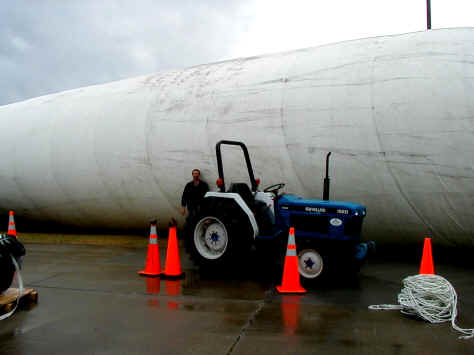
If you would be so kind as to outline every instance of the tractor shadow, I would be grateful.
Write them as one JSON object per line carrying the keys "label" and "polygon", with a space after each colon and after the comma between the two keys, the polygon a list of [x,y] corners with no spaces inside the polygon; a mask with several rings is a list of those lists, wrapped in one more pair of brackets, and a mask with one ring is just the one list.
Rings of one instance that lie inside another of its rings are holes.
{"label": "tractor shadow", "polygon": [[[196,270],[199,275],[199,279],[203,281],[228,282],[238,283],[247,281],[257,283],[264,287],[274,287],[281,284],[284,265],[284,258],[272,258],[254,250],[240,261],[237,261],[224,267],[208,268],[200,268]],[[359,269],[349,265],[340,264],[342,265],[333,265],[320,275],[314,279],[308,279],[300,278],[301,285],[308,290],[319,289],[335,290],[340,289],[360,289],[360,278]]]}

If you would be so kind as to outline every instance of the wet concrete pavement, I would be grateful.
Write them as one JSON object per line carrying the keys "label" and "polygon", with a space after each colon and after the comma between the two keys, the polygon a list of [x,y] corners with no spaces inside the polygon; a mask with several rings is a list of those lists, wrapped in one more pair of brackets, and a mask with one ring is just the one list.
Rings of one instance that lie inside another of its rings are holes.
{"label": "wet concrete pavement", "polygon": [[[27,252],[22,273],[26,286],[35,288],[39,294],[38,304],[22,308],[10,318],[0,322],[0,354],[295,354],[473,354],[474,340],[460,340],[448,323],[434,325],[402,315],[399,311],[369,311],[367,305],[395,302],[403,278],[417,273],[419,264],[372,262],[364,266],[356,277],[339,277],[317,283],[308,288],[308,293],[300,296],[278,294],[273,290],[279,279],[279,272],[270,272],[257,262],[245,260],[247,267],[238,275],[216,276],[202,275],[195,269],[185,253],[181,253],[181,264],[187,276],[182,280],[151,279],[138,276],[136,272],[143,268],[147,249],[104,246],[26,244]],[[458,324],[462,327],[474,327],[474,286],[472,270],[450,265],[435,265],[437,273],[448,279],[454,285],[459,297],[459,311]],[[166,255],[161,247],[162,264]]]}

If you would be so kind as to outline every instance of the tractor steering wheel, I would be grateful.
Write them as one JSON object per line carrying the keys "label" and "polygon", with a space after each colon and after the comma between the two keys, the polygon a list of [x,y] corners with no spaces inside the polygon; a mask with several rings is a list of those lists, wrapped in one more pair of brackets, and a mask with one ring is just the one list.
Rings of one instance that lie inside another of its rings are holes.
{"label": "tractor steering wheel", "polygon": [[270,192],[275,194],[276,195],[278,194],[278,190],[284,187],[285,185],[285,183],[279,183],[267,187],[262,191],[266,192]]}

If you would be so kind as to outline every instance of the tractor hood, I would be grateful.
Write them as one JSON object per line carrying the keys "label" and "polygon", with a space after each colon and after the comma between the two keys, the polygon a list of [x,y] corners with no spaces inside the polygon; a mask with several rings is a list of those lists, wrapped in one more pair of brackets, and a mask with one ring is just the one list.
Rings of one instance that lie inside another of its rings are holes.
{"label": "tractor hood", "polygon": [[280,198],[278,202],[281,209],[305,212],[338,214],[360,216],[366,216],[366,208],[363,206],[355,203],[342,201],[311,200],[290,194],[285,194]]}

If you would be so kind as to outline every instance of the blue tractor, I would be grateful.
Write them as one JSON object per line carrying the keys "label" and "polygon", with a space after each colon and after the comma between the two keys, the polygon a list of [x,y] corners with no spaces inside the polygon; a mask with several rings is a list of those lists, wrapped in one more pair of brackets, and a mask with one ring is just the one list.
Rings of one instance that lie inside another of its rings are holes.
{"label": "blue tractor", "polygon": [[[323,200],[312,200],[290,194],[279,193],[285,184],[281,183],[266,187],[262,192],[258,190],[259,180],[255,179],[247,148],[243,142],[224,140],[216,143],[216,152],[219,177],[217,183],[220,191],[206,193],[197,213],[189,217],[186,226],[186,247],[193,260],[200,266],[217,270],[238,263],[254,245],[259,250],[276,250],[268,245],[278,245],[281,252],[287,250],[280,245],[286,244],[290,227],[294,226],[300,275],[306,279],[315,279],[328,267],[328,262],[334,265],[348,262],[356,267],[365,259],[373,243],[361,243],[361,233],[363,220],[366,215],[366,207],[355,203],[329,200],[329,186],[328,169],[330,152],[326,159],[326,177],[324,181]],[[221,149],[223,145],[237,146],[242,149],[246,163],[250,181],[250,185],[246,183],[231,183],[226,190],[222,160]]]}

